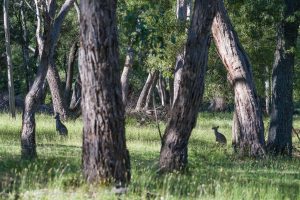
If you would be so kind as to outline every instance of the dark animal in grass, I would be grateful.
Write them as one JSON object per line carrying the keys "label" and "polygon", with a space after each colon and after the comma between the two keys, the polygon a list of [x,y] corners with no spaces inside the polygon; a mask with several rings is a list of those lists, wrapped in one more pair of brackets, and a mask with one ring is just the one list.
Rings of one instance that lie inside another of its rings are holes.
{"label": "dark animal in grass", "polygon": [[63,136],[67,136],[68,135],[68,131],[65,125],[61,122],[59,113],[56,113],[56,114],[54,118],[56,119],[56,130],[59,134]]}
{"label": "dark animal in grass", "polygon": [[217,127],[213,127],[211,128],[215,131],[214,132],[216,139],[216,141],[217,143],[226,145],[227,143],[226,137],[221,133],[219,132],[218,131],[219,126],[215,126]]}

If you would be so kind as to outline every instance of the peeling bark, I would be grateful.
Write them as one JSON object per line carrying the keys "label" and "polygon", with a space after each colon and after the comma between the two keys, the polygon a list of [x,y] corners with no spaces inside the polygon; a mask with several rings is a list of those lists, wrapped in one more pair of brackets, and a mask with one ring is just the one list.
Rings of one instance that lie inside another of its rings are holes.
{"label": "peeling bark", "polygon": [[[212,26],[212,30],[214,41],[221,59],[228,72],[229,78],[234,88],[235,98],[236,122],[233,123],[239,123],[240,133],[238,143],[236,143],[240,154],[255,157],[263,157],[265,154],[264,129],[262,118],[262,113],[259,104],[253,79],[252,74],[252,68],[245,51],[244,50],[240,43],[237,35],[233,28],[225,8],[223,1],[218,1],[217,12]],[[239,127],[234,125],[233,127]],[[236,130],[232,130],[237,132]]]}

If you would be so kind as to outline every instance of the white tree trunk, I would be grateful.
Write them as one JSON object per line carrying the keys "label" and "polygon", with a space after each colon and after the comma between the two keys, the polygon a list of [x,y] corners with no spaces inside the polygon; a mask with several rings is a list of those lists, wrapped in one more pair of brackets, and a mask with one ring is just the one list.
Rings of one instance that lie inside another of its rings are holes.
{"label": "white tree trunk", "polygon": [[12,59],[10,41],[10,25],[8,13],[8,6],[9,0],[4,0],[3,3],[3,12],[4,26],[5,36],[6,54],[7,58],[8,74],[8,81],[9,101],[9,107],[12,118],[15,118],[15,103],[14,88],[13,69]]}

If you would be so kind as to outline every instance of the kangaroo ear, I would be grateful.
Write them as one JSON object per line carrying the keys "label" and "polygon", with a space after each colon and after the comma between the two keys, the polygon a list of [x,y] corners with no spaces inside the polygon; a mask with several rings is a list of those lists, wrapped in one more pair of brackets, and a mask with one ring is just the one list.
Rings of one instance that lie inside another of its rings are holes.
{"label": "kangaroo ear", "polygon": [[219,126],[215,127],[218,128],[219,128]]}

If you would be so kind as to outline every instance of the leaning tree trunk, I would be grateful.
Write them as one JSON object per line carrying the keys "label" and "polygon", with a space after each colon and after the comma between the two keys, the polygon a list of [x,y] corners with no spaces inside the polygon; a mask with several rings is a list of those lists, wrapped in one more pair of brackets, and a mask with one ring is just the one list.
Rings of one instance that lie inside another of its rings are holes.
{"label": "leaning tree trunk", "polygon": [[[43,43],[43,48],[40,54],[40,62],[37,74],[33,84],[30,89],[30,90],[26,96],[25,101],[22,118],[21,146],[21,154],[22,158],[27,158],[31,159],[37,156],[36,148],[35,133],[35,114],[36,110],[40,103],[43,93],[43,87],[48,68],[48,64],[50,52],[49,47],[51,42],[50,31],[50,26],[51,16],[47,14],[44,17],[44,33],[43,37],[47,39]],[[41,36],[40,29],[39,25],[37,28],[37,37]],[[36,13],[39,13],[38,9]],[[37,17],[41,17],[38,14]],[[36,5],[38,1],[36,0]]]}
{"label": "leaning tree trunk", "polygon": [[219,1],[216,15],[212,27],[213,37],[220,56],[228,72],[230,81],[233,85],[235,94],[235,106],[238,122],[240,125],[240,133],[239,140],[237,145],[241,155],[247,155],[255,157],[260,157],[265,155],[264,129],[261,110],[259,104],[253,79],[251,65],[245,52],[240,43],[237,35],[233,28],[225,8],[223,1]]}
{"label": "leaning tree trunk", "polygon": [[116,13],[117,0],[107,0],[97,1],[81,0],[81,8],[80,39],[81,46],[80,55],[80,72],[82,83],[82,109],[84,126],[83,131],[83,172],[85,177],[88,182],[99,182],[106,183],[114,181],[118,184],[122,184],[127,183],[130,179],[130,166],[129,153],[126,147],[125,139],[124,108],[121,91],[118,47],[117,36]]}
{"label": "leaning tree trunk", "polygon": [[292,155],[292,133],[293,111],[293,72],[296,44],[299,25],[299,21],[297,21],[297,17],[293,20],[287,18],[295,17],[297,11],[300,12],[300,4],[298,0],[285,0],[285,10],[284,17],[279,26],[277,32],[277,45],[275,55],[275,61],[273,66],[272,79],[272,101],[270,125],[267,146],[269,153],[276,155],[281,154],[288,155]]}
{"label": "leaning tree trunk", "polygon": [[145,111],[149,109],[150,103],[152,99],[152,97],[151,99],[153,93],[159,77],[159,73],[160,72],[156,73],[155,72],[153,80],[149,89],[147,96],[145,100],[145,104],[143,108],[144,111],[145,109]]}
{"label": "leaning tree trunk", "polygon": [[271,93],[270,84],[271,86],[270,81],[271,83],[269,73],[269,67],[267,66],[264,68],[266,69],[265,72],[266,73],[265,76],[265,82],[264,80],[265,88],[265,106],[266,114],[269,115],[270,113],[271,97]]}
{"label": "leaning tree trunk", "polygon": [[133,65],[133,59],[134,53],[132,47],[129,47],[127,51],[126,60],[125,58],[125,63],[121,77],[122,96],[122,100],[125,107],[126,107],[128,98],[129,82],[129,74]]}
{"label": "leaning tree trunk", "polygon": [[5,38],[6,52],[8,71],[8,81],[9,101],[9,108],[12,118],[14,118],[16,117],[15,110],[15,101],[14,88],[13,69],[12,59],[10,41],[10,25],[8,11],[8,1],[10,0],[3,0],[3,16],[4,26]]}
{"label": "leaning tree trunk", "polygon": [[[39,52],[39,60],[40,60],[37,74],[33,84],[30,89],[30,90],[26,96],[22,119],[21,146],[21,153],[23,158],[35,158],[37,154],[36,152],[35,131],[35,114],[36,110],[40,103],[43,94],[43,90],[44,82],[46,77],[51,56],[53,54],[54,50],[53,44],[57,44],[58,35],[62,22],[74,0],[66,0],[56,18],[55,17],[55,1],[49,1],[47,8],[42,8],[45,9],[42,16],[40,12],[40,0],[35,0],[37,21],[36,36],[38,44]],[[41,24],[42,20],[44,23],[43,34]],[[43,16],[44,20],[40,19]]]}
{"label": "leaning tree trunk", "polygon": [[143,107],[144,105],[148,94],[153,82],[155,79],[155,78],[159,72],[157,71],[153,71],[155,72],[150,72],[147,79],[145,84],[141,92],[136,105],[135,109],[136,111],[140,111]]}
{"label": "leaning tree trunk", "polygon": [[74,69],[76,58],[78,53],[77,52],[79,47],[79,43],[77,40],[71,47],[71,49],[69,53],[67,70],[67,74],[65,90],[65,94],[64,94],[66,105],[70,105],[71,93],[72,83],[73,81]]}
{"label": "leaning tree trunk", "polygon": [[161,104],[163,107],[166,106],[167,102],[167,97],[166,84],[164,79],[162,75],[162,73],[159,74],[158,82],[157,87],[156,85],[159,95],[159,96],[161,100]]}
{"label": "leaning tree trunk", "polygon": [[181,76],[181,83],[179,86],[178,95],[174,102],[170,118],[165,131],[163,138],[160,156],[160,170],[165,171],[182,170],[187,165],[188,141],[192,130],[196,124],[196,120],[200,104],[201,103],[204,91],[204,79],[207,67],[208,52],[210,41],[210,31],[213,19],[215,15],[215,10],[216,0],[196,0],[190,29],[186,46],[186,52],[183,70]]}

